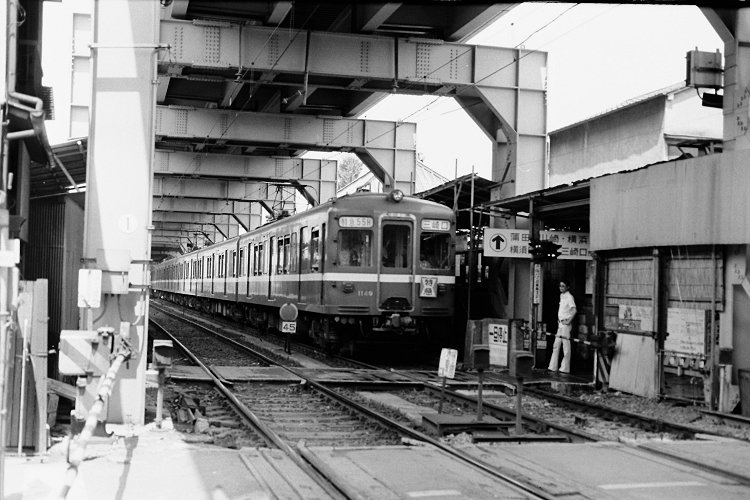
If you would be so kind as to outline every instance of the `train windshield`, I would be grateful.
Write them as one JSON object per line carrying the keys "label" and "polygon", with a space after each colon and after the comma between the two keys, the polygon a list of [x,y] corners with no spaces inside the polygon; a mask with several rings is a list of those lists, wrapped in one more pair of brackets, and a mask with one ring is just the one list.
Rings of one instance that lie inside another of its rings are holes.
{"label": "train windshield", "polygon": [[372,265],[372,230],[350,229],[341,229],[338,236],[339,252],[338,258],[339,265],[344,266],[359,267]]}
{"label": "train windshield", "polygon": [[383,267],[390,268],[409,268],[409,256],[411,244],[410,242],[411,232],[410,227],[406,225],[386,224],[383,226],[382,255]]}
{"label": "train windshield", "polygon": [[440,269],[442,270],[450,268],[450,245],[451,241],[449,233],[443,233],[426,232],[422,231],[420,239],[420,265],[422,269]]}

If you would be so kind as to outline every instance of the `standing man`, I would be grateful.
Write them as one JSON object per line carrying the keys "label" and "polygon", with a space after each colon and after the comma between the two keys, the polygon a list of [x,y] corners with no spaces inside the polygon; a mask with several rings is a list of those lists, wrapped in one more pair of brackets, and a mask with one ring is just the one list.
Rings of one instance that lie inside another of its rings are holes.
{"label": "standing man", "polygon": [[572,328],[572,323],[577,311],[574,299],[569,290],[569,283],[565,280],[561,280],[559,284],[560,296],[560,300],[558,312],[558,327],[551,358],[548,368],[548,370],[556,373],[558,371],[559,353],[561,344],[563,348],[563,359],[559,370],[564,373],[570,373],[570,361],[571,353],[570,340]]}

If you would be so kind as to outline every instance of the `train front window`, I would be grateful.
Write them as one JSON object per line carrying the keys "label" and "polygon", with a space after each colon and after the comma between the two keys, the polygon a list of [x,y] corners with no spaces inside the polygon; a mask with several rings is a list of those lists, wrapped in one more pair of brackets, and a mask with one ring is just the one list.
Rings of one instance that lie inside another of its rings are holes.
{"label": "train front window", "polygon": [[338,253],[339,265],[343,266],[360,267],[372,265],[372,231],[368,230],[352,229],[339,230],[338,239],[339,255]]}
{"label": "train front window", "polygon": [[383,267],[390,268],[408,268],[409,264],[410,240],[411,231],[409,226],[398,224],[386,224],[383,226],[382,255],[381,255]]}
{"label": "train front window", "polygon": [[420,239],[420,265],[422,269],[438,269],[442,270],[450,268],[450,246],[451,240],[449,234],[445,233],[422,232]]}

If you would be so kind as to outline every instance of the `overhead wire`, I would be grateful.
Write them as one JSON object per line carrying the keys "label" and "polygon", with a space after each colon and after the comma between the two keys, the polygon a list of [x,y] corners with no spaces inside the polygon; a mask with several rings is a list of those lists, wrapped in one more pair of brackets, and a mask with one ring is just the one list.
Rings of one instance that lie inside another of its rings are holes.
{"label": "overhead wire", "polygon": [[[443,97],[455,97],[485,80],[505,69],[515,65],[522,59],[534,53],[539,52],[541,48],[575,30],[619,6],[620,3],[573,27],[569,30],[541,45],[536,49],[526,50],[519,47],[535,35],[550,26],[571,10],[581,4],[576,3],[530,34],[521,42],[514,47],[524,52],[512,61],[501,66],[473,83],[457,90],[453,96],[437,96],[436,98],[405,116],[395,121],[395,129],[401,126],[409,119],[428,109]],[[450,58],[444,63],[421,76],[421,81],[411,82],[401,90],[414,89],[424,84],[426,78],[434,74],[441,69],[473,51],[474,46]],[[303,30],[317,10],[317,5],[293,36],[291,36],[292,26],[290,21],[290,33],[291,39],[272,65],[271,70],[276,66],[295,40]],[[251,64],[243,73],[241,79],[254,70],[253,66],[280,26],[283,19],[277,25],[268,37]],[[216,141],[220,140],[228,131],[230,127],[246,109],[252,99],[248,98],[240,109],[235,112],[234,116]],[[393,128],[368,139],[363,145],[365,146],[388,134],[393,133]],[[349,132],[348,128],[326,142],[325,147],[329,146],[342,136]],[[207,144],[210,138],[210,131],[200,146],[202,150]],[[328,157],[321,158],[322,161],[329,160],[342,153],[337,151],[335,154]],[[291,173],[295,167],[291,167],[281,175]],[[468,108],[482,103],[478,102],[468,105]],[[213,130],[220,120],[216,120],[211,130]],[[211,151],[204,151],[203,156],[208,155]],[[188,174],[182,174],[179,179],[185,178]],[[530,160],[522,163],[532,163],[536,160]],[[235,98],[241,89],[237,88]],[[293,11],[289,17],[293,20]],[[193,173],[198,169],[197,164]],[[458,109],[449,111],[454,113]],[[460,109],[466,109],[463,105]]]}

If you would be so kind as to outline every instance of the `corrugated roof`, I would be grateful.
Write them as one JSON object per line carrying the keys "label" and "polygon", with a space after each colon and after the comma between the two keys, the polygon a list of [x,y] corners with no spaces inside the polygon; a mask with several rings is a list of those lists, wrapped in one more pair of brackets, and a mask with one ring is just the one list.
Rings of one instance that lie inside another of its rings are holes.
{"label": "corrugated roof", "polygon": [[84,184],[86,180],[87,160],[87,138],[78,138],[51,147],[54,156],[59,160],[59,164],[44,164],[32,163],[31,172],[31,190],[30,195],[31,199],[64,194],[71,192],[74,185]]}

